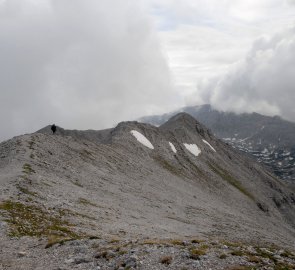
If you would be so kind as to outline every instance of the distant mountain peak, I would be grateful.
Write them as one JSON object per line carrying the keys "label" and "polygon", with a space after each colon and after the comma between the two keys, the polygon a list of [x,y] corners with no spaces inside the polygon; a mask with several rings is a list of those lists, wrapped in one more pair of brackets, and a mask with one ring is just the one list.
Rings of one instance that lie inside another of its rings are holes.
{"label": "distant mountain peak", "polygon": [[192,116],[189,114],[185,112],[181,112],[172,117],[166,122],[162,125],[159,127],[162,129],[171,130],[175,130],[181,128],[186,128],[187,130],[199,133],[201,136],[205,137],[209,136],[210,137],[212,136],[211,132],[203,125],[199,122]]}
{"label": "distant mountain peak", "polygon": [[[198,132],[203,134],[206,129],[202,124],[209,128],[216,136],[235,148],[253,156],[258,161],[265,164],[278,176],[283,179],[288,180],[295,181],[295,141],[294,137],[295,131],[295,123],[287,121],[278,116],[273,117],[262,115],[258,113],[242,113],[224,112],[216,110],[209,104],[185,107],[181,109],[182,113],[180,114],[176,111],[162,115],[156,115],[148,117],[144,117],[140,119],[143,122],[152,124],[167,128],[170,122],[178,119],[179,123],[194,128],[192,117],[194,117],[203,124],[198,123]],[[190,118],[187,114],[191,114]],[[164,122],[168,120],[168,124]]]}
{"label": "distant mountain peak", "polygon": [[168,123],[177,122],[185,124],[194,125],[197,123],[197,120],[189,114],[185,112],[181,112],[173,116],[167,121]]}

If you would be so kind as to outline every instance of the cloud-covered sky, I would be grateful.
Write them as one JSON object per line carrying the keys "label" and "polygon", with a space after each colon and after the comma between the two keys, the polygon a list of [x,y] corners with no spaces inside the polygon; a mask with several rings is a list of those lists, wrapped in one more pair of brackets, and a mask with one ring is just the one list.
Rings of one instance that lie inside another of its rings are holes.
{"label": "cloud-covered sky", "polygon": [[155,5],[153,11],[157,18],[157,24],[159,29],[161,43],[168,55],[169,65],[178,90],[186,102],[191,105],[195,104],[210,103],[219,109],[240,112],[250,112],[255,111],[269,115],[278,114],[295,122],[295,113],[290,100],[294,100],[295,94],[295,77],[294,64],[295,50],[291,50],[295,40],[295,1],[273,0],[195,0],[172,1],[166,0],[154,0]]}
{"label": "cloud-covered sky", "polygon": [[247,111],[256,111],[267,114],[279,114],[288,119],[295,121],[295,111],[292,103],[295,99],[295,0],[126,0],[0,0],[0,141],[27,132],[32,132],[48,124],[55,123],[65,128],[88,129],[100,129],[110,127],[123,120],[131,120],[147,114],[163,113],[185,105],[211,103],[222,110]]}

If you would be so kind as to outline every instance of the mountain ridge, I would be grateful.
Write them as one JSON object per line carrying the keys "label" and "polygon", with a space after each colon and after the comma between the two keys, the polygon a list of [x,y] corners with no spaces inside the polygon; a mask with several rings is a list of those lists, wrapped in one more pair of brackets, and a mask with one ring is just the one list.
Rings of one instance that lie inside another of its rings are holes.
{"label": "mountain ridge", "polygon": [[[250,155],[256,160],[271,169],[274,174],[287,181],[295,181],[295,142],[294,138],[295,130],[295,123],[284,120],[277,116],[271,117],[261,115],[257,113],[247,114],[248,113],[239,114],[228,112],[221,112],[214,109],[208,104],[206,105],[186,107],[181,110],[192,115],[209,128],[217,137],[230,144],[235,148]],[[173,112],[167,114],[156,116],[144,117],[138,120],[157,125],[161,125],[169,118],[179,112]]]}
{"label": "mountain ridge", "polygon": [[[0,240],[6,248],[3,254],[13,261],[13,250],[21,243],[30,243],[34,248],[34,254],[39,254],[38,241],[47,245],[52,237],[60,239],[84,239],[97,236],[101,239],[117,239],[177,238],[196,237],[220,240],[275,244],[292,248],[295,240],[295,194],[282,181],[277,179],[268,171],[218,139],[204,126],[190,116],[182,113],[160,127],[136,122],[122,122],[112,129],[102,132],[104,136],[98,136],[101,132],[89,132],[66,131],[58,127],[57,134],[51,135],[48,126],[36,133],[20,136],[4,142],[0,144],[0,183],[2,188],[0,195],[0,224],[4,229],[0,231]],[[141,136],[135,137],[139,132],[154,148],[149,148],[144,144]],[[12,241],[11,235],[20,238],[19,242]],[[64,246],[72,252],[71,244]],[[63,247],[58,245],[53,251]],[[39,269],[56,269],[48,267],[44,268]],[[72,269],[68,266],[64,269]]]}

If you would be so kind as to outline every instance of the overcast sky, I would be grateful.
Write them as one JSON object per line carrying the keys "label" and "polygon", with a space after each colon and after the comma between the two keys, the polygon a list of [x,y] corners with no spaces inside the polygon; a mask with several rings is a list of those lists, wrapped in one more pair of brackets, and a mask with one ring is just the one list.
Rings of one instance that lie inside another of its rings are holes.
{"label": "overcast sky", "polygon": [[78,129],[101,129],[113,126],[121,120],[132,120],[144,115],[164,113],[186,105],[195,105],[209,103],[222,110],[230,110],[238,112],[250,112],[255,111],[270,115],[278,114],[287,119],[295,121],[295,107],[293,103],[295,99],[295,0],[110,0],[0,0],[0,141],[21,134],[39,129],[46,125],[54,123],[65,128]]}

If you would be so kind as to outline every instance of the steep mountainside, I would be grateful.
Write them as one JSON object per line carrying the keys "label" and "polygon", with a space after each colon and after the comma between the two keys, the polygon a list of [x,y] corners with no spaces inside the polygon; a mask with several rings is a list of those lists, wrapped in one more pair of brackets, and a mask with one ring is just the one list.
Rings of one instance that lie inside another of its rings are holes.
{"label": "steep mountainside", "polygon": [[[51,135],[49,126],[36,133],[17,137],[0,144],[0,241],[1,245],[0,264],[5,265],[5,269],[119,269],[114,266],[107,266],[103,268],[90,268],[79,261],[75,267],[70,264],[75,262],[66,260],[69,265],[62,268],[57,268],[54,261],[61,260],[71,252],[82,253],[74,244],[56,246],[44,253],[45,241],[48,248],[53,244],[72,239],[91,239],[95,238],[108,239],[130,239],[138,241],[147,237],[156,239],[163,238],[175,239],[193,237],[218,240],[222,239],[258,243],[273,243],[293,248],[295,241],[295,195],[286,185],[260,166],[223,142],[215,138],[213,134],[188,114],[182,113],[173,117],[160,127],[134,122],[123,122],[113,129],[102,131],[68,131],[58,128],[57,134]],[[24,246],[33,251],[29,260],[23,253],[19,253],[17,261],[14,254]],[[85,240],[84,244],[90,249],[93,245]],[[42,261],[38,260],[40,256],[44,257]],[[153,269],[148,267],[140,269]]]}
{"label": "steep mountainside", "polygon": [[[214,109],[209,105],[201,105],[203,106],[184,107],[181,111],[188,113],[197,119],[211,130],[217,137],[230,144],[235,148],[249,154],[272,170],[279,178],[286,180],[295,181],[295,123],[286,121],[277,116],[273,117],[264,116],[256,113],[248,114],[238,114],[227,112],[221,112]],[[157,116],[143,117],[138,121],[149,123],[155,125],[161,125],[178,112],[171,113]]]}

